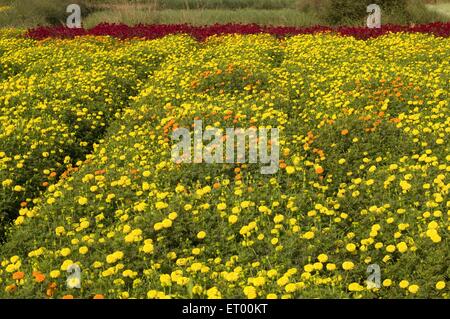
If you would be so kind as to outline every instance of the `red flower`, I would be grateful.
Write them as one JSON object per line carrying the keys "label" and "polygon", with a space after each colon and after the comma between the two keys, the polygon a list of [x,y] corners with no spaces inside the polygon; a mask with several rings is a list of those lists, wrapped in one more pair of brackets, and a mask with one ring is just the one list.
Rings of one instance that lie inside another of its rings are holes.
{"label": "red flower", "polygon": [[91,35],[98,36],[113,36],[121,39],[134,38],[153,39],[163,37],[170,34],[188,34],[200,41],[204,40],[210,36],[224,34],[249,34],[268,33],[278,37],[283,37],[301,34],[311,34],[323,32],[336,32],[344,36],[352,36],[359,39],[366,39],[383,35],[390,32],[428,33],[436,36],[445,37],[450,36],[450,23],[438,22],[434,23],[410,26],[393,25],[389,24],[385,25],[378,29],[371,29],[364,27],[346,27],[344,26],[335,28],[324,26],[302,27],[261,26],[254,24],[226,24],[222,25],[218,24],[205,26],[192,26],[187,24],[159,25],[142,25],[130,26],[122,24],[100,24],[91,29],[70,29],[62,26],[52,27],[38,27],[27,31],[26,36],[34,39],[41,40],[48,38],[73,38],[77,36]]}

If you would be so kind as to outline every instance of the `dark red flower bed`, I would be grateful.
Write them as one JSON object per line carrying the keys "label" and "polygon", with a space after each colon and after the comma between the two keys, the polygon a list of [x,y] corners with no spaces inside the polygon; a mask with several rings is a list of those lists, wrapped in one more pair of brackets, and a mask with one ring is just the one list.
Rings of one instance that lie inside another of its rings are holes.
{"label": "dark red flower bed", "polygon": [[243,25],[239,24],[231,24],[203,26],[193,26],[185,24],[177,25],[143,25],[129,26],[121,24],[102,24],[90,29],[71,29],[63,27],[38,27],[27,31],[26,36],[32,38],[41,40],[47,38],[72,38],[76,36],[92,35],[99,36],[113,36],[121,39],[136,38],[153,39],[163,37],[170,34],[188,34],[201,41],[212,35],[225,34],[248,34],[267,33],[281,37],[302,34],[311,34],[328,31],[335,32],[347,36],[352,36],[359,39],[366,39],[379,36],[391,32],[429,33],[437,36],[446,37],[450,36],[450,23],[445,23],[440,22],[436,23],[426,24],[411,26],[389,25],[385,25],[378,29],[371,29],[363,27],[339,27],[335,28],[323,26],[318,26],[301,28],[295,27],[285,27],[263,26],[252,24]]}

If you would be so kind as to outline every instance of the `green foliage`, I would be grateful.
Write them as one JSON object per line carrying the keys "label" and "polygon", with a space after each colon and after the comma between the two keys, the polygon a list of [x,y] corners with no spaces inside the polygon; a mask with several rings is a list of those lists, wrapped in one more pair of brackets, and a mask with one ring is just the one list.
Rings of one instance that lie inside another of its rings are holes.
{"label": "green foliage", "polygon": [[148,4],[155,5],[161,9],[235,9],[250,8],[259,9],[278,9],[291,7],[295,4],[296,0],[130,0],[126,1],[114,0],[88,0],[92,4],[103,4],[107,3],[114,4]]}
{"label": "green foliage", "polygon": [[422,0],[381,0],[377,1],[369,0],[356,1],[348,0],[327,0],[321,1],[319,0],[314,2],[316,11],[321,13],[321,17],[329,24],[337,25],[338,24],[360,25],[365,24],[365,17],[369,14],[366,12],[368,4],[376,3],[381,7],[382,13],[382,23],[402,24],[419,23],[426,23],[445,20],[445,18],[437,13],[427,9]]}
{"label": "green foliage", "polygon": [[136,8],[128,8],[126,9],[113,9],[98,11],[91,14],[84,21],[84,25],[89,28],[103,22],[116,23],[124,23],[130,25],[135,25],[141,23],[145,23],[149,24],[154,23],[170,24],[187,23],[194,25],[206,25],[218,23],[254,23],[264,25],[279,25],[310,26],[322,23],[314,13],[308,13],[297,10],[286,9],[276,10],[243,9],[237,10],[215,9],[167,10],[147,10]]}
{"label": "green foliage", "polygon": [[[66,9],[68,5],[74,3],[74,1],[68,0],[60,0],[56,1],[50,0],[15,0],[13,3],[12,13],[19,22],[25,22],[31,21],[37,24],[49,24],[53,25],[65,23],[66,17],[68,16]],[[91,12],[82,0],[75,2],[80,5],[82,9],[82,15],[86,16]]]}
{"label": "green foliage", "polygon": [[[334,0],[328,1],[324,4],[325,9],[323,13],[325,18],[329,23],[334,24],[348,23],[351,21],[359,21],[363,22],[364,18],[367,14],[366,9],[368,5],[369,5],[375,2],[373,0],[364,0],[360,1],[346,0]],[[376,2],[382,9],[382,13],[391,15],[393,14],[404,15],[406,12],[407,0],[380,0]]]}

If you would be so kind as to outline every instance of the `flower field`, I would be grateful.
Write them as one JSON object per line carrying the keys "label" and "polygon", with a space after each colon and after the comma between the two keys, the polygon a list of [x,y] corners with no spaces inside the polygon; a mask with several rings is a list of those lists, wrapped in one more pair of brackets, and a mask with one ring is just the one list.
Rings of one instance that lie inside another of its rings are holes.
{"label": "flower field", "polygon": [[[29,31],[27,38],[16,30],[0,31],[0,205],[4,242],[0,247],[0,298],[449,298],[450,254],[449,146],[450,28],[446,25],[429,27],[440,32],[399,32],[357,37],[332,32],[276,36],[269,34],[230,34],[199,37],[173,33],[151,39],[137,39],[138,35],[110,37],[99,34],[51,38],[42,30]],[[202,120],[206,127],[277,127],[280,131],[280,169],[275,175],[261,175],[258,164],[178,164],[171,161],[171,131],[181,127],[191,127],[195,120]],[[369,264],[380,266],[381,288],[367,286]],[[75,263],[81,271],[80,289],[70,287],[78,284],[67,270]]]}

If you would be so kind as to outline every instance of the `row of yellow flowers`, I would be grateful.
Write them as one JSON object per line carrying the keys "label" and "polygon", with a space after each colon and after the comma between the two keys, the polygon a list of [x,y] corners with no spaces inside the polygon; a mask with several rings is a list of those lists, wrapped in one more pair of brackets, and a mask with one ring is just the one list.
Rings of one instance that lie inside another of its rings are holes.
{"label": "row of yellow flowers", "polygon": [[[105,136],[95,133],[91,139],[94,150],[74,170],[62,163],[61,168],[69,169],[58,182],[50,184],[45,193],[26,202],[0,251],[0,297],[99,298],[266,298],[332,297],[370,298],[425,297],[448,298],[450,209],[448,193],[450,111],[448,89],[450,82],[450,40],[417,34],[393,34],[366,41],[328,34],[297,36],[282,40],[266,35],[213,37],[200,44],[185,36],[175,36],[153,41],[130,41],[122,51],[119,44],[103,37],[29,43],[30,47],[43,46],[55,54],[54,59],[11,62],[10,72],[1,85],[17,87],[18,80],[45,77],[45,70],[53,70],[52,77],[68,71],[58,59],[55,46],[69,52],[83,46],[98,48],[96,55],[106,64],[117,52],[133,52],[119,61],[134,70],[155,68],[145,83],[136,84],[137,96],[111,110]],[[171,131],[181,127],[191,128],[195,120],[202,120],[206,127],[277,127],[280,131],[281,154],[278,174],[262,176],[256,164],[177,164],[171,161]],[[2,121],[17,121],[26,113],[39,108],[20,103],[27,98],[5,95],[1,101],[17,101],[16,115],[2,107]],[[98,62],[73,59],[72,67],[80,71],[72,86],[82,87],[87,63],[94,69]],[[75,96],[67,97],[67,108],[79,112],[88,100],[78,101],[83,93],[66,89]],[[380,287],[367,286],[368,265],[378,265],[380,269]],[[166,52],[159,66],[141,58],[141,52]],[[117,89],[115,81],[94,84],[99,93]],[[60,120],[69,134],[82,137],[76,127]],[[49,83],[48,96],[55,96],[63,86]],[[3,137],[7,143],[25,129],[15,125],[15,132]],[[75,278],[66,271],[74,264],[80,268],[80,277]],[[43,136],[29,138],[29,143],[48,142],[51,138]],[[16,184],[6,184],[3,193]],[[18,141],[27,141],[24,132]],[[12,157],[8,148],[3,157]],[[90,118],[85,111],[79,118]]]}

